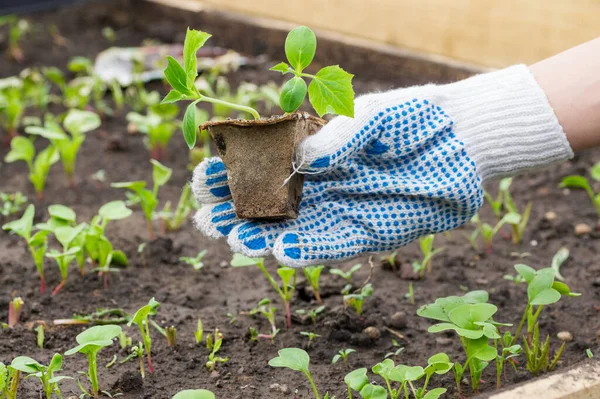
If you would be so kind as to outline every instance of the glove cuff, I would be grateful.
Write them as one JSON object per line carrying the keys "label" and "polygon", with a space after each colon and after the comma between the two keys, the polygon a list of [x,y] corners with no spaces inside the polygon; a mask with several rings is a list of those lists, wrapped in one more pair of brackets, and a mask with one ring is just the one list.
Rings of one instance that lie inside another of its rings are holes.
{"label": "glove cuff", "polygon": [[526,65],[517,65],[499,71],[478,75],[463,81],[444,86],[441,91],[444,107],[449,115],[454,116],[455,131],[459,139],[464,143],[468,154],[475,162],[479,174],[483,182],[497,178],[516,175],[528,170],[537,169],[572,158],[573,153],[562,128],[545,94]]}

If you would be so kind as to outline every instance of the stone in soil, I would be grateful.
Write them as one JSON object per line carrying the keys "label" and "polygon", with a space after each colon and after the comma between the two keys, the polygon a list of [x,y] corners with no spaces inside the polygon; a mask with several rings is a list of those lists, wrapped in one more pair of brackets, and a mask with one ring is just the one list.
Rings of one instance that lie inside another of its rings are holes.
{"label": "stone in soil", "polygon": [[407,320],[406,313],[404,312],[397,312],[392,315],[391,320],[391,326],[397,329],[404,329],[407,325]]}

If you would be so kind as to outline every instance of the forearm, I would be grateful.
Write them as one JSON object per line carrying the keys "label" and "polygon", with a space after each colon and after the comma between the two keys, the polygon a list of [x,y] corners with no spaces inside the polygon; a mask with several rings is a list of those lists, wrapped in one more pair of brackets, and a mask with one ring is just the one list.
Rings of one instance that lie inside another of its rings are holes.
{"label": "forearm", "polygon": [[538,83],[545,93],[558,119],[573,150],[580,150],[600,146],[600,38],[590,41],[532,65],[529,67]]}

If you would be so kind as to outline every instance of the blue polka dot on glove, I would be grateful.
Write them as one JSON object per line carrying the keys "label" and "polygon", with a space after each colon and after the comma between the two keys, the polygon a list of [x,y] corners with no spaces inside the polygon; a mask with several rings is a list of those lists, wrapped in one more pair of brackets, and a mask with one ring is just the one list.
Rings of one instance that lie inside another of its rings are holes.
{"label": "blue polka dot on glove", "polygon": [[[504,152],[502,159],[510,158],[511,146],[486,148],[477,144],[497,137],[510,138],[511,131],[485,126],[486,120],[480,126],[461,122],[460,117],[483,118],[475,105],[485,103],[491,88],[470,104],[461,98],[469,95],[468,85],[459,90],[455,86],[470,82],[478,87],[487,82],[475,81],[492,73],[447,86],[428,86],[368,95],[356,99],[356,118],[336,117],[318,132],[301,143],[295,156],[299,172],[305,174],[303,197],[297,219],[273,222],[244,220],[237,218],[227,182],[226,170],[220,158],[209,158],[198,165],[194,173],[192,187],[197,200],[203,205],[194,218],[197,228],[210,237],[225,237],[232,250],[251,257],[274,255],[281,264],[296,267],[341,261],[366,253],[394,250],[424,235],[453,229],[469,220],[478,210],[483,201],[482,180],[509,174],[532,167],[528,165],[498,170],[494,167],[502,162],[491,162],[498,150]],[[510,121],[510,115],[490,113],[499,121],[493,126],[503,126]],[[514,134],[515,138],[526,135],[532,121],[525,121],[525,130]],[[503,103],[497,95],[488,101],[489,108]],[[533,92],[530,102],[543,101]],[[546,107],[547,101],[539,110],[548,118]],[[461,101],[452,101],[453,95],[460,96]],[[540,140],[549,141],[552,137],[540,136]],[[510,77],[523,71],[512,71]],[[512,97],[512,91],[508,89],[506,95]],[[487,85],[496,85],[495,79]]]}

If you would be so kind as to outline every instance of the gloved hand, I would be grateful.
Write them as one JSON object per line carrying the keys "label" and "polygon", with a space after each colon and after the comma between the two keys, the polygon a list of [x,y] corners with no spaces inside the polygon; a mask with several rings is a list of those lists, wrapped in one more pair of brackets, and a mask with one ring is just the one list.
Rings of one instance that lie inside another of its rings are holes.
{"label": "gloved hand", "polygon": [[215,238],[225,236],[232,250],[254,258],[273,254],[281,264],[296,267],[341,261],[363,253],[393,250],[427,234],[450,230],[468,221],[482,205],[482,182],[493,178],[513,175],[525,170],[564,160],[572,156],[568,142],[543,92],[525,66],[516,66],[500,71],[481,75],[453,84],[440,86],[430,85],[362,96],[355,101],[356,118],[336,117],[317,133],[304,141],[297,150],[296,162],[300,172],[306,175],[298,219],[275,222],[241,220],[236,217],[227,182],[225,167],[219,158],[207,159],[197,166],[191,187],[202,206],[195,216],[195,223],[204,234]]}

